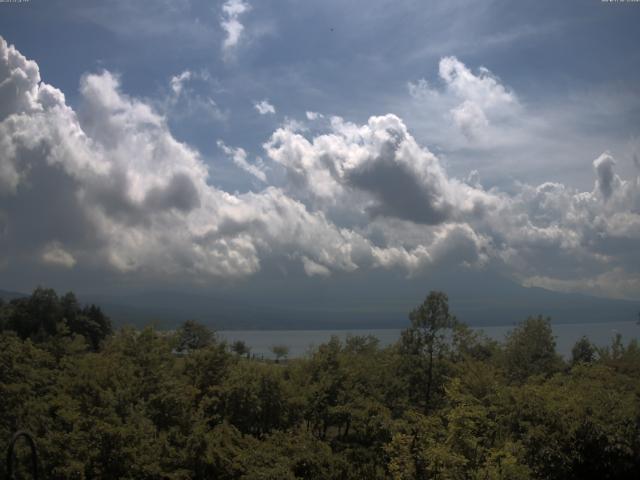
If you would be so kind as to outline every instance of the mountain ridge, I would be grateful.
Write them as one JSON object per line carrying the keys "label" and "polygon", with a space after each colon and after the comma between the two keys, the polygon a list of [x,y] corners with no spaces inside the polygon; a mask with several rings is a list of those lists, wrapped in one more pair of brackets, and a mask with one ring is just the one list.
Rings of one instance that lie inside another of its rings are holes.
{"label": "mountain ridge", "polygon": [[[372,328],[401,328],[407,325],[407,315],[431,289],[443,290],[449,294],[451,311],[462,321],[472,326],[511,325],[534,315],[550,316],[553,323],[600,323],[637,320],[640,309],[640,301],[601,298],[582,294],[556,292],[536,287],[523,287],[506,279],[478,286],[452,284],[443,277],[435,286],[428,282],[407,280],[389,283],[384,293],[380,287],[354,296],[344,295],[339,280],[337,286],[328,286],[312,298],[303,298],[297,293],[255,288],[256,294],[242,290],[203,292],[197,291],[155,290],[102,294],[76,292],[81,303],[94,303],[100,306],[116,325],[133,325],[138,327],[153,323],[159,328],[174,328],[186,319],[193,319],[219,330],[294,330]],[[16,291],[0,290],[0,298],[7,300],[27,295]]]}

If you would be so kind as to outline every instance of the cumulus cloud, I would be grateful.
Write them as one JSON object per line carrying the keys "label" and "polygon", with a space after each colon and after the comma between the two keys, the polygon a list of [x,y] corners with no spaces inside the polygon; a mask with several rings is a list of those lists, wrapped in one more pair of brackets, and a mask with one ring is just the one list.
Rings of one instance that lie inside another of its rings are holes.
{"label": "cumulus cloud", "polygon": [[604,153],[594,161],[593,165],[597,174],[597,180],[596,185],[602,196],[606,199],[610,198],[616,185],[620,183],[620,179],[615,175],[614,171],[615,161],[610,155]]}
{"label": "cumulus cloud", "polygon": [[222,151],[232,159],[232,160],[238,167],[254,176],[263,182],[267,181],[265,170],[265,166],[260,158],[256,164],[252,164],[247,161],[247,154],[245,150],[241,148],[232,148],[227,146],[220,140],[216,143]]}
{"label": "cumulus cloud", "polygon": [[440,60],[439,67],[439,74],[442,80],[446,82],[447,87],[457,94],[460,98],[474,102],[482,108],[502,108],[517,103],[517,99],[514,93],[510,91],[500,83],[499,79],[492,74],[488,69],[481,67],[476,75],[460,61],[455,57],[445,57]]}
{"label": "cumulus cloud", "polygon": [[460,99],[461,103],[450,110],[453,122],[468,139],[474,139],[483,134],[490,123],[489,118],[499,120],[514,113],[519,103],[514,93],[510,91],[486,68],[480,68],[476,75],[455,57],[445,57],[440,60],[439,67],[440,78],[445,82],[447,89]]}
{"label": "cumulus cloud", "polygon": [[[17,268],[35,259],[51,266],[121,275],[186,280],[247,277],[261,270],[263,262],[297,262],[308,276],[321,276],[370,268],[401,269],[411,275],[450,265],[497,269],[526,284],[612,296],[638,297],[640,246],[640,178],[623,179],[615,173],[615,159],[604,153],[593,162],[596,176],[593,191],[580,191],[560,183],[520,184],[510,193],[482,187],[474,175],[463,181],[448,174],[439,158],[415,140],[402,120],[393,114],[372,117],[362,125],[331,117],[326,131],[318,133],[295,129],[289,122],[276,130],[264,144],[265,162],[279,174],[270,185],[265,163],[251,163],[245,150],[218,143],[235,164],[263,182],[260,190],[234,194],[218,188],[199,152],[174,138],[163,115],[145,101],[123,94],[119,77],[107,71],[82,77],[77,111],[67,105],[63,93],[41,81],[38,66],[0,38],[0,268]],[[475,75],[449,59],[443,66],[443,77],[486,112],[515,98],[484,70]]]}
{"label": "cumulus cloud", "polygon": [[276,112],[275,107],[266,99],[261,100],[261,101],[254,103],[254,108],[258,111],[260,115],[275,114]]}
{"label": "cumulus cloud", "polygon": [[19,111],[30,111],[37,110],[40,106],[38,99],[39,90],[36,86],[40,79],[38,67],[36,63],[28,60],[17,51],[13,45],[8,45],[3,40],[0,44],[0,77],[2,81],[0,85],[0,119],[4,119],[12,113]]}
{"label": "cumulus cloud", "polygon": [[490,144],[500,136],[493,130],[505,127],[505,123],[517,119],[522,113],[518,97],[487,69],[481,66],[475,73],[456,57],[451,56],[440,58],[438,72],[442,86],[433,85],[425,79],[420,79],[416,82],[408,82],[408,92],[417,103],[429,106],[429,113],[439,120],[448,116],[456,129],[471,143]]}
{"label": "cumulus cloud", "polygon": [[33,255],[59,264],[73,257],[77,268],[105,269],[132,275],[167,275],[174,278],[241,277],[258,272],[263,257],[277,258],[304,257],[331,270],[352,270],[358,268],[357,262],[371,260],[370,242],[353,231],[338,228],[320,212],[309,212],[304,204],[271,186],[259,193],[231,194],[210,185],[207,168],[198,152],[173,138],[164,118],[149,105],[121,92],[119,78],[108,72],[86,75],[81,79],[79,113],[67,106],[62,93],[40,81],[37,64],[27,60],[1,40],[0,49],[5,77],[9,77],[8,52],[14,55],[23,71],[12,74],[21,79],[29,73],[31,83],[12,92],[21,98],[10,100],[15,111],[7,111],[0,125],[0,141],[2,169],[3,198],[12,200],[1,204],[3,263],[9,266]]}
{"label": "cumulus cloud", "polygon": [[[598,178],[592,192],[582,192],[558,183],[546,183],[537,187],[522,185],[521,191],[503,201],[495,217],[489,217],[484,225],[477,225],[476,230],[487,229],[487,234],[491,236],[496,247],[495,256],[508,265],[511,271],[525,282],[542,285],[542,278],[546,286],[573,285],[573,291],[620,296],[617,285],[631,284],[640,277],[637,269],[640,253],[636,239],[640,237],[640,179],[622,180],[614,173],[605,170],[604,179],[613,178],[616,188],[604,187],[607,194],[603,194],[602,187],[612,185]],[[612,167],[612,162],[604,161],[603,166]],[[624,295],[629,295],[632,290],[626,289]],[[637,298],[637,293],[629,296]]]}
{"label": "cumulus cloud", "polygon": [[227,0],[222,7],[222,15],[220,25],[225,32],[226,36],[222,46],[225,56],[230,55],[239,43],[245,29],[244,25],[240,21],[240,17],[251,9],[251,5],[241,0]]}
{"label": "cumulus cloud", "polygon": [[8,137],[9,131],[14,126],[4,121],[15,112],[39,112],[42,108],[41,100],[48,102],[50,96],[61,95],[61,92],[36,88],[40,79],[38,67],[36,63],[28,60],[17,51],[13,45],[8,45],[0,36],[0,121],[3,121],[1,128],[3,129],[1,148],[9,154],[0,156],[0,193],[14,193],[23,174],[14,159],[16,146]]}
{"label": "cumulus cloud", "polygon": [[416,142],[400,119],[393,115],[370,118],[366,125],[358,126],[336,118],[332,119],[330,132],[310,138],[284,128],[276,131],[265,145],[269,158],[283,167],[287,174],[287,191],[322,209],[338,209],[344,217],[368,226],[365,236],[382,242],[385,248],[374,252],[374,263],[382,267],[401,266],[409,271],[424,270],[447,260],[471,266],[493,265],[526,283],[534,278],[559,279],[570,277],[575,290],[602,294],[604,287],[593,279],[606,278],[613,286],[612,272],[623,272],[634,279],[639,276],[632,266],[640,261],[640,249],[632,246],[640,233],[639,179],[624,181],[613,172],[615,161],[605,153],[594,162],[597,179],[593,191],[581,192],[556,182],[535,186],[520,184],[515,194],[484,189],[474,175],[465,181],[448,176],[437,157]]}
{"label": "cumulus cloud", "polygon": [[306,111],[305,114],[307,119],[311,121],[317,120],[318,119],[323,118],[323,115],[317,112],[310,111]]}
{"label": "cumulus cloud", "polygon": [[45,246],[42,253],[42,259],[45,263],[56,266],[67,268],[72,268],[76,264],[76,260],[70,253],[65,250],[59,242],[53,241]]}
{"label": "cumulus cloud", "polygon": [[454,123],[462,132],[467,138],[473,138],[480,133],[483,129],[487,127],[489,123],[482,109],[474,102],[467,100],[451,110],[451,113]]}
{"label": "cumulus cloud", "polygon": [[342,203],[367,212],[370,217],[382,216],[399,218],[432,225],[456,220],[483,208],[483,204],[492,202],[492,198],[483,192],[454,179],[448,178],[439,161],[429,150],[420,146],[410,134],[402,121],[396,115],[371,117],[366,125],[358,126],[335,117],[331,121],[332,133],[318,136],[310,141],[299,133],[286,128],[277,129],[265,146],[269,158],[285,168],[294,193],[310,195],[321,203],[337,204]]}

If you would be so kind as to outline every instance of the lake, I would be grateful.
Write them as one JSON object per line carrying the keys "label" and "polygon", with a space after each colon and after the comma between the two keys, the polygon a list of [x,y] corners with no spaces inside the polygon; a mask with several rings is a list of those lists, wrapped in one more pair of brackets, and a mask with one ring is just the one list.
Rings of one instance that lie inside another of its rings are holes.
{"label": "lake", "polygon": [[[259,357],[270,358],[274,357],[270,349],[275,345],[286,345],[290,349],[289,358],[301,357],[308,353],[312,348],[328,341],[333,334],[344,340],[348,335],[359,336],[373,335],[379,339],[381,346],[387,346],[399,340],[401,329],[353,329],[351,330],[283,330],[239,331],[218,331],[219,336],[230,342],[240,340],[246,343],[251,349],[251,353]],[[592,342],[599,346],[609,345],[616,334],[620,333],[625,344],[633,338],[640,338],[640,326],[635,322],[612,322],[608,323],[558,324],[552,325],[557,351],[566,358],[570,357],[572,348],[576,341],[586,335]],[[475,330],[482,330],[490,337],[496,340],[503,341],[507,333],[512,330],[515,326],[490,326],[486,327],[471,327]]]}

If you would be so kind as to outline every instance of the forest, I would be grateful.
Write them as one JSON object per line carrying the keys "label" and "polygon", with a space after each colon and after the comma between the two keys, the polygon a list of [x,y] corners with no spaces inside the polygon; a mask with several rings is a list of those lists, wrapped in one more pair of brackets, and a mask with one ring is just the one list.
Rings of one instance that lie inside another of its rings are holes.
{"label": "forest", "polygon": [[[37,443],[40,478],[51,479],[437,479],[640,479],[640,347],[636,339],[628,341],[617,336],[607,348],[596,347],[586,337],[577,342],[569,359],[557,355],[549,318],[531,317],[517,324],[502,343],[471,330],[449,311],[447,295],[433,291],[411,312],[399,342],[383,349],[374,337],[333,338],[303,358],[267,360],[253,358],[246,344],[228,345],[207,327],[191,320],[172,332],[153,329],[115,328],[99,306],[82,306],[72,293],[59,296],[52,290],[38,287],[31,296],[0,303],[0,449],[5,452],[13,432],[28,430]],[[28,451],[22,443],[16,454],[18,469],[28,470]],[[0,479],[7,475],[5,464],[0,465]]]}

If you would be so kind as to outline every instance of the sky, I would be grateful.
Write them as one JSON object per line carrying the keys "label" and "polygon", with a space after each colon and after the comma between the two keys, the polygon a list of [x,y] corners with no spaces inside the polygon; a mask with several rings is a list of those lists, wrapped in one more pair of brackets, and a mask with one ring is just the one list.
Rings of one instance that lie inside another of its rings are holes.
{"label": "sky", "polygon": [[509,281],[521,286],[640,301],[640,3],[595,1],[424,1],[194,0],[152,1],[32,0],[0,4],[0,289],[27,291],[40,284],[86,292],[170,289],[216,292],[267,287],[285,299],[288,291],[301,295],[338,281],[360,293],[371,282],[379,289],[396,280],[421,282],[447,276],[449,283]]}

